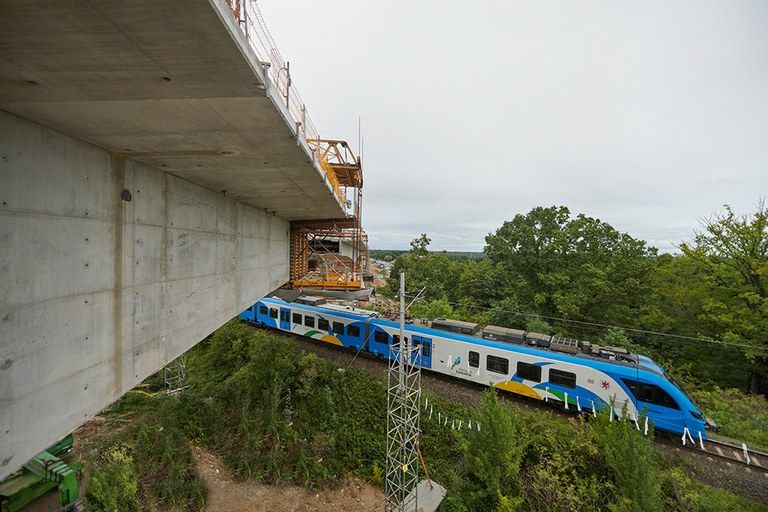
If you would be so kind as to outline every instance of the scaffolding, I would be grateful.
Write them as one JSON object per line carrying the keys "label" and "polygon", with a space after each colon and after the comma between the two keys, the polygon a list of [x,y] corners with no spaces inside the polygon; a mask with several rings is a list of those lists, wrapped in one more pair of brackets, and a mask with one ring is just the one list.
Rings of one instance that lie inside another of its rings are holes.
{"label": "scaffolding", "polygon": [[183,354],[164,367],[164,391],[166,394],[173,395],[179,394],[186,386],[186,371],[187,361],[186,354]]}
{"label": "scaffolding", "polygon": [[363,275],[367,268],[368,260],[368,245],[367,236],[361,228],[363,176],[360,158],[355,156],[346,142],[341,140],[307,139],[308,143],[334,191],[344,204],[346,216],[342,218],[310,221],[295,221],[291,223],[291,262],[289,287],[334,290],[361,290],[364,286]]}

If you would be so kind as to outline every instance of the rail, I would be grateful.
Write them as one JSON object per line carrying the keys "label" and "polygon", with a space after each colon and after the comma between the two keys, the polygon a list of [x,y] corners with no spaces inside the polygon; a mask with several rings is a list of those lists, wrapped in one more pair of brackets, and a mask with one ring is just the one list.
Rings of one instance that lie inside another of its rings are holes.
{"label": "rail", "polygon": [[[291,118],[304,141],[320,139],[319,134],[314,124],[308,115],[306,106],[298,91],[292,82],[289,63],[283,59],[265,22],[256,0],[228,0],[231,9],[234,16],[251,47],[261,62],[270,64],[264,75],[270,80],[272,88],[281,96]],[[317,148],[311,148],[315,157],[337,198],[342,205],[346,206],[346,197],[334,173]]]}

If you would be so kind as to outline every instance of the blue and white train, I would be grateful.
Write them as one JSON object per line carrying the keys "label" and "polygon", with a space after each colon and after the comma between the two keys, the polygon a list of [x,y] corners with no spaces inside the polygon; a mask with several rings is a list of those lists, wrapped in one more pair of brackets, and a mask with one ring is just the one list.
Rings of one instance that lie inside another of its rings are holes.
{"label": "blue and white train", "polygon": [[[588,412],[613,407],[616,412],[625,407],[629,416],[635,419],[644,412],[658,430],[705,439],[711,426],[686,393],[671,381],[662,368],[649,358],[620,348],[601,346],[582,341],[491,326],[479,330],[476,324],[436,318],[431,327],[409,324],[405,326],[405,342],[411,344],[412,361],[427,370],[541,400],[561,402],[565,408]],[[240,319],[347,348],[364,351],[383,358],[395,357],[397,353],[389,348],[399,340],[400,324],[379,318],[372,311],[324,303],[314,298],[300,298],[295,302],[287,302],[277,298],[264,298],[241,314]]]}

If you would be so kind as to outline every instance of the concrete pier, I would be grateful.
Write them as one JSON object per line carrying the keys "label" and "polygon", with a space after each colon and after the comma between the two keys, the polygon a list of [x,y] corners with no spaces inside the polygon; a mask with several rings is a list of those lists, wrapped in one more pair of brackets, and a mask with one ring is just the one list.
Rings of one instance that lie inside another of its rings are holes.
{"label": "concrete pier", "polygon": [[249,46],[224,0],[65,2],[34,0],[0,4],[0,480],[34,455],[75,428],[289,277],[289,221],[341,217],[345,211],[266,76],[258,57]]}

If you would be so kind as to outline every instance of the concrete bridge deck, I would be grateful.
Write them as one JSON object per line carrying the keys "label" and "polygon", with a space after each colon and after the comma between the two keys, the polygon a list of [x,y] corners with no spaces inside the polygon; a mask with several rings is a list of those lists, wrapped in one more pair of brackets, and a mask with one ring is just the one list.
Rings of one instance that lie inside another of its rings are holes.
{"label": "concrete bridge deck", "polygon": [[131,0],[84,1],[27,0],[0,3],[0,342],[0,479],[9,474],[46,446],[73,429],[289,277],[289,221],[344,217],[345,210],[274,88],[224,0]]}

